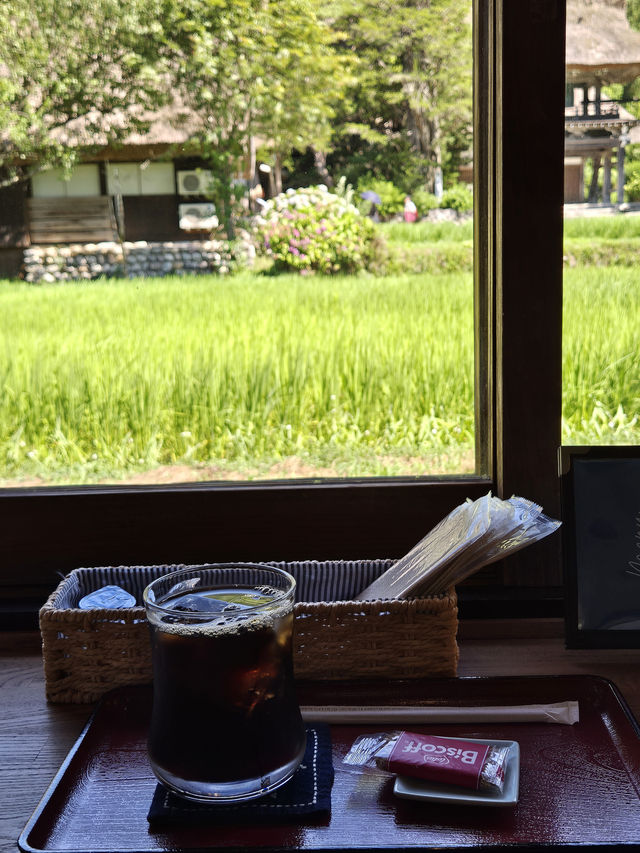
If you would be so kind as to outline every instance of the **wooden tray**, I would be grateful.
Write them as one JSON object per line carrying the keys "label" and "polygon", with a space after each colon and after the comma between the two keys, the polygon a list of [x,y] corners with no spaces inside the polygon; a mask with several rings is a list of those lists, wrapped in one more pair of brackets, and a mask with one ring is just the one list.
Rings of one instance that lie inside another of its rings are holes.
{"label": "wooden tray", "polygon": [[188,850],[374,850],[406,850],[434,847],[444,850],[459,848],[547,847],[612,849],[640,843],[640,728],[612,682],[592,676],[436,679],[378,684],[300,684],[299,694],[302,704],[366,704],[486,705],[538,703],[579,700],[580,722],[572,726],[540,723],[465,724],[409,727],[417,730],[457,736],[518,740],[521,754],[519,802],[512,808],[495,809],[415,802],[394,798],[392,777],[362,775],[342,764],[342,758],[358,733],[378,731],[386,725],[332,725],[334,776],[331,816],[278,824],[226,825],[150,830],[146,817],[156,782],[147,764],[145,747],[151,695],[148,687],[116,689],[102,700],[19,838],[19,847],[28,853],[47,851],[130,853]]}

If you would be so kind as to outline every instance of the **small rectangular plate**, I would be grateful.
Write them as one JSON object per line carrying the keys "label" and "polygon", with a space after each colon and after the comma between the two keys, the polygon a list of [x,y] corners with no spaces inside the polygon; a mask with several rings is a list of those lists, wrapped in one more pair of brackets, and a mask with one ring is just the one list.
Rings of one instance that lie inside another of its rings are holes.
{"label": "small rectangular plate", "polygon": [[411,777],[397,776],[394,785],[394,795],[405,799],[430,801],[444,803],[487,806],[492,807],[512,806],[517,803],[519,790],[519,771],[520,757],[519,744],[515,741],[459,738],[468,743],[485,745],[506,746],[511,748],[506,767],[504,784],[502,793],[463,789],[457,786],[445,785]]}

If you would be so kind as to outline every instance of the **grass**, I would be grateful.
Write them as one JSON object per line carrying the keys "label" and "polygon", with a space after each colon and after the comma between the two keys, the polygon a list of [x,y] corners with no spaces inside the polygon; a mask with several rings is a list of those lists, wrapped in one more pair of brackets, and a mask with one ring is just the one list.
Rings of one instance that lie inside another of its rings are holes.
{"label": "grass", "polygon": [[418,243],[459,243],[473,240],[473,222],[468,220],[460,223],[452,222],[434,222],[420,221],[414,224],[409,224],[402,222],[393,222],[380,224],[380,229],[390,243],[408,245]]}
{"label": "grass", "polygon": [[463,273],[473,271],[473,223],[469,221],[460,223],[450,222],[433,223],[422,221],[414,224],[399,222],[384,223],[379,226],[388,244],[388,254],[387,271],[392,274],[398,272],[421,274]]}
{"label": "grass", "polygon": [[[380,226],[389,244],[389,271],[399,271],[416,273],[469,272],[473,269],[473,224],[469,221],[458,224],[454,222],[431,223],[422,221],[410,226],[403,222],[386,223]],[[635,267],[640,256],[640,215],[616,215],[615,216],[569,219],[565,220],[564,237],[564,267]]]}
{"label": "grass", "polygon": [[[382,223],[380,227],[390,243],[397,244],[456,242],[472,241],[473,237],[473,222],[469,220],[460,223],[452,222],[434,222],[420,221],[414,224],[399,222]],[[619,214],[608,216],[567,218],[564,223],[564,236],[568,239],[605,239],[609,240],[624,239],[640,239],[640,215]]]}
{"label": "grass", "polygon": [[640,425],[637,420],[640,409],[640,267],[630,268],[590,268],[565,271],[564,282],[563,383],[563,444],[640,444]]}
{"label": "grass", "polygon": [[[271,277],[247,273],[229,278],[203,277],[34,286],[0,281],[0,392],[0,484],[37,478],[50,482],[94,482],[135,476],[160,466],[179,466],[208,478],[244,478],[319,474],[347,476],[441,473],[474,469],[472,277],[470,273],[321,278]],[[640,443],[640,270],[635,267],[581,267],[565,270],[563,365],[563,444]],[[626,224],[618,239],[628,239],[640,217],[609,218]],[[422,226],[401,225],[392,232],[397,244]],[[593,219],[580,221],[583,234],[610,226]]]}
{"label": "grass", "polygon": [[444,454],[467,455],[473,443],[472,336],[472,284],[470,276],[303,279],[296,276],[266,277],[245,274],[235,277],[118,281],[69,286],[5,284],[0,288],[0,310],[4,347],[0,352],[0,382],[6,402],[0,410],[0,457],[4,479],[53,475],[63,481],[89,481],[169,464],[210,464],[233,470],[264,470],[293,456],[311,467],[327,467],[344,474],[395,473],[409,462],[419,473]]}
{"label": "grass", "polygon": [[564,220],[564,232],[565,238],[576,239],[640,239],[640,215],[620,214],[603,217],[578,217]]}

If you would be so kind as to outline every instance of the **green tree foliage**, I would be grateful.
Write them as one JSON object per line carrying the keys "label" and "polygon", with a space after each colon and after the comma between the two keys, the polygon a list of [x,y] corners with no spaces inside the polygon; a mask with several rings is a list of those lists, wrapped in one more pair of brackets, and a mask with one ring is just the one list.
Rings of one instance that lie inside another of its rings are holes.
{"label": "green tree foliage", "polygon": [[78,143],[97,146],[120,141],[134,130],[144,130],[154,109],[173,102],[197,114],[201,122],[200,145],[216,174],[215,191],[223,207],[233,204],[229,183],[257,138],[262,155],[271,161],[278,187],[280,171],[293,151],[312,147],[321,163],[339,134],[344,152],[362,158],[358,172],[395,180],[404,192],[432,181],[436,170],[447,165],[448,156],[468,146],[471,108],[470,0],[333,0],[327,5],[317,0],[126,0],[4,0],[5,25],[0,38],[0,167],[11,168],[10,180],[34,167],[71,166],[79,152]]}
{"label": "green tree foliage", "polygon": [[120,139],[132,130],[147,127],[143,112],[168,102],[171,86],[167,84],[177,46],[166,34],[173,31],[175,11],[171,0],[41,0],[6,0],[2,10],[5,23],[0,40],[0,166],[5,168],[6,180],[14,180],[28,173],[30,165],[36,161],[40,168],[50,166],[70,166],[78,153],[71,141],[95,142]]}
{"label": "green tree foliage", "polygon": [[334,48],[337,37],[329,23],[322,20],[308,0],[288,0],[270,4],[271,25],[266,33],[261,63],[261,72],[257,78],[260,85],[256,97],[258,108],[253,119],[253,131],[265,141],[263,148],[271,149],[276,179],[276,191],[281,192],[281,169],[294,149],[303,150],[308,146],[325,155],[329,148],[336,108],[348,83],[354,79],[352,75],[353,63],[348,56],[338,54]]}
{"label": "green tree foliage", "polygon": [[640,30],[640,0],[627,0],[626,7],[626,12],[627,18],[631,27],[636,30]]}
{"label": "green tree foliage", "polygon": [[470,143],[472,83],[470,0],[334,0],[328,11],[345,35],[341,48],[358,59],[356,80],[342,114],[344,132],[360,138],[361,148],[369,146],[373,155],[382,150],[392,154],[397,162],[415,155],[428,184],[433,184],[436,171],[447,166],[448,151],[464,149]]}
{"label": "green tree foliage", "polygon": [[272,156],[278,191],[282,164],[292,149],[313,145],[326,148],[330,135],[335,103],[348,79],[349,60],[333,51],[334,33],[330,26],[318,17],[311,0],[189,0],[189,7],[181,24],[183,31],[189,32],[193,50],[179,65],[179,85],[190,105],[206,121],[201,141],[219,175],[232,175],[237,158],[249,149],[250,137],[262,139],[263,156]]}
{"label": "green tree foliage", "polygon": [[199,114],[203,127],[201,142],[209,149],[212,165],[232,176],[239,157],[248,150],[249,135],[261,135],[277,161],[295,146],[314,144],[327,147],[334,103],[347,79],[348,59],[335,55],[332,29],[315,14],[313,0],[126,0],[9,0],[5,8],[10,24],[0,37],[0,123],[4,152],[0,165],[6,165],[18,152],[23,165],[37,159],[40,166],[71,165],[78,151],[67,143],[81,132],[82,142],[111,143],[147,126],[144,113],[174,100]]}

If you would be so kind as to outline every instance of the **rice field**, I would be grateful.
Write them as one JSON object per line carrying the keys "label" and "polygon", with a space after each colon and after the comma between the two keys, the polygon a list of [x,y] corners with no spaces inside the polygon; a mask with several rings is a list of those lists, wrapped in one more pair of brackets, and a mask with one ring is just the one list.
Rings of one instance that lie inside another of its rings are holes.
{"label": "rice field", "polygon": [[[320,278],[270,277],[247,273],[227,278],[202,277],[32,286],[16,282],[0,282],[0,485],[34,482],[87,483],[141,477],[164,466],[180,466],[185,478],[253,478],[304,475],[368,476],[472,471],[474,446],[472,277],[468,274]],[[575,268],[565,271],[563,443],[639,443],[640,363],[640,271],[633,268]]]}
{"label": "rice field", "polygon": [[563,377],[563,444],[640,444],[640,280],[640,267],[588,267],[565,270],[564,281]]}
{"label": "rice field", "polygon": [[0,322],[3,328],[0,373],[4,402],[0,410],[0,477],[52,477],[62,482],[88,482],[171,464],[214,466],[216,470],[260,476],[292,458],[307,468],[328,468],[339,474],[395,473],[413,465],[420,472],[429,461],[453,453],[457,463],[473,446],[472,282],[469,275],[326,279],[243,274],[227,279],[207,277],[107,282],[65,286],[6,283],[0,287]]}

